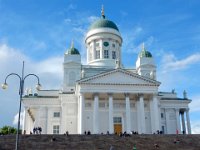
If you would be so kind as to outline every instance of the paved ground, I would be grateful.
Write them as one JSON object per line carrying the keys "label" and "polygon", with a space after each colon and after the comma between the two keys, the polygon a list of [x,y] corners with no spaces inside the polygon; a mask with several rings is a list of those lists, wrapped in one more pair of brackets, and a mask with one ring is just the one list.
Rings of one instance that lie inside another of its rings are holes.
{"label": "paved ground", "polygon": [[[162,150],[200,150],[200,135],[143,135],[132,135],[129,137],[120,137],[116,135],[68,135],[70,136],[62,135],[20,135],[19,150],[110,150],[111,145],[114,150],[133,150],[134,144],[137,150],[153,150],[157,149]],[[14,150],[15,146],[15,135],[9,135],[5,136],[0,136],[0,150]],[[175,143],[173,142],[176,140],[180,140]]]}

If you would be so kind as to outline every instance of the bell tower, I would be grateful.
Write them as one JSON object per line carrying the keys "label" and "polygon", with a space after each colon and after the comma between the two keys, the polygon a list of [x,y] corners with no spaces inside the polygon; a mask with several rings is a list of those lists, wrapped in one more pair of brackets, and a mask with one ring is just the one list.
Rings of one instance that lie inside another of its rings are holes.
{"label": "bell tower", "polygon": [[156,80],[156,67],[152,54],[148,51],[146,49],[144,45],[144,42],[142,45],[142,49],[138,56],[136,63],[136,70],[139,75],[143,76]]}
{"label": "bell tower", "polygon": [[74,46],[73,40],[71,46],[64,55],[64,61],[63,66],[64,72],[63,87],[63,91],[66,92],[71,92],[75,91],[75,85],[76,81],[80,79],[81,77],[81,56],[79,52]]}

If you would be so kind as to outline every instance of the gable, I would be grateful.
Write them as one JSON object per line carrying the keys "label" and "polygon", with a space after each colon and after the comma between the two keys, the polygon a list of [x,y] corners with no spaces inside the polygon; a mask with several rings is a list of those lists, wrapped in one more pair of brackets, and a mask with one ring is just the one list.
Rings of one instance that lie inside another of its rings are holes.
{"label": "gable", "polygon": [[150,79],[146,77],[143,77],[139,75],[125,70],[119,69],[115,70],[114,70],[104,73],[100,74],[78,81],[79,84],[107,84],[112,85],[116,84],[121,85],[150,85],[159,86],[160,84],[160,82]]}

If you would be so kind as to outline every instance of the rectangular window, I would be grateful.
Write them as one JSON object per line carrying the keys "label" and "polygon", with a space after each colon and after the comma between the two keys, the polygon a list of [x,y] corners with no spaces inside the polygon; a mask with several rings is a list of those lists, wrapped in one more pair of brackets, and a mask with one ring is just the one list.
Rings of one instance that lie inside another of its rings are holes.
{"label": "rectangular window", "polygon": [[54,115],[52,116],[56,117],[60,117],[60,112],[54,112]]}
{"label": "rectangular window", "polygon": [[59,134],[59,125],[54,125],[53,128],[53,134]]}
{"label": "rectangular window", "polygon": [[115,44],[113,42],[112,47],[115,47]]}
{"label": "rectangular window", "polygon": [[108,50],[104,50],[104,58],[109,58],[109,51]]}
{"label": "rectangular window", "polygon": [[120,123],[118,124],[122,123],[121,117],[114,117],[113,120],[115,124],[117,124]]}
{"label": "rectangular window", "polygon": [[114,51],[112,51],[112,59],[116,59],[116,52]]}
{"label": "rectangular window", "polygon": [[162,112],[161,114],[161,118],[164,118],[164,114]]}
{"label": "rectangular window", "polygon": [[100,59],[100,50],[96,50],[96,59]]}

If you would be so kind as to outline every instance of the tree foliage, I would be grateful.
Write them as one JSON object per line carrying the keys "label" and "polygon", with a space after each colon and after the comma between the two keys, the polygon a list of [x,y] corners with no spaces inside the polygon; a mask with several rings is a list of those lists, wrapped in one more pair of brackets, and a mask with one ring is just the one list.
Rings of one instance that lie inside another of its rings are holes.
{"label": "tree foliage", "polygon": [[17,132],[17,129],[13,127],[9,126],[2,126],[4,127],[0,128],[0,135],[14,134],[18,133]]}

